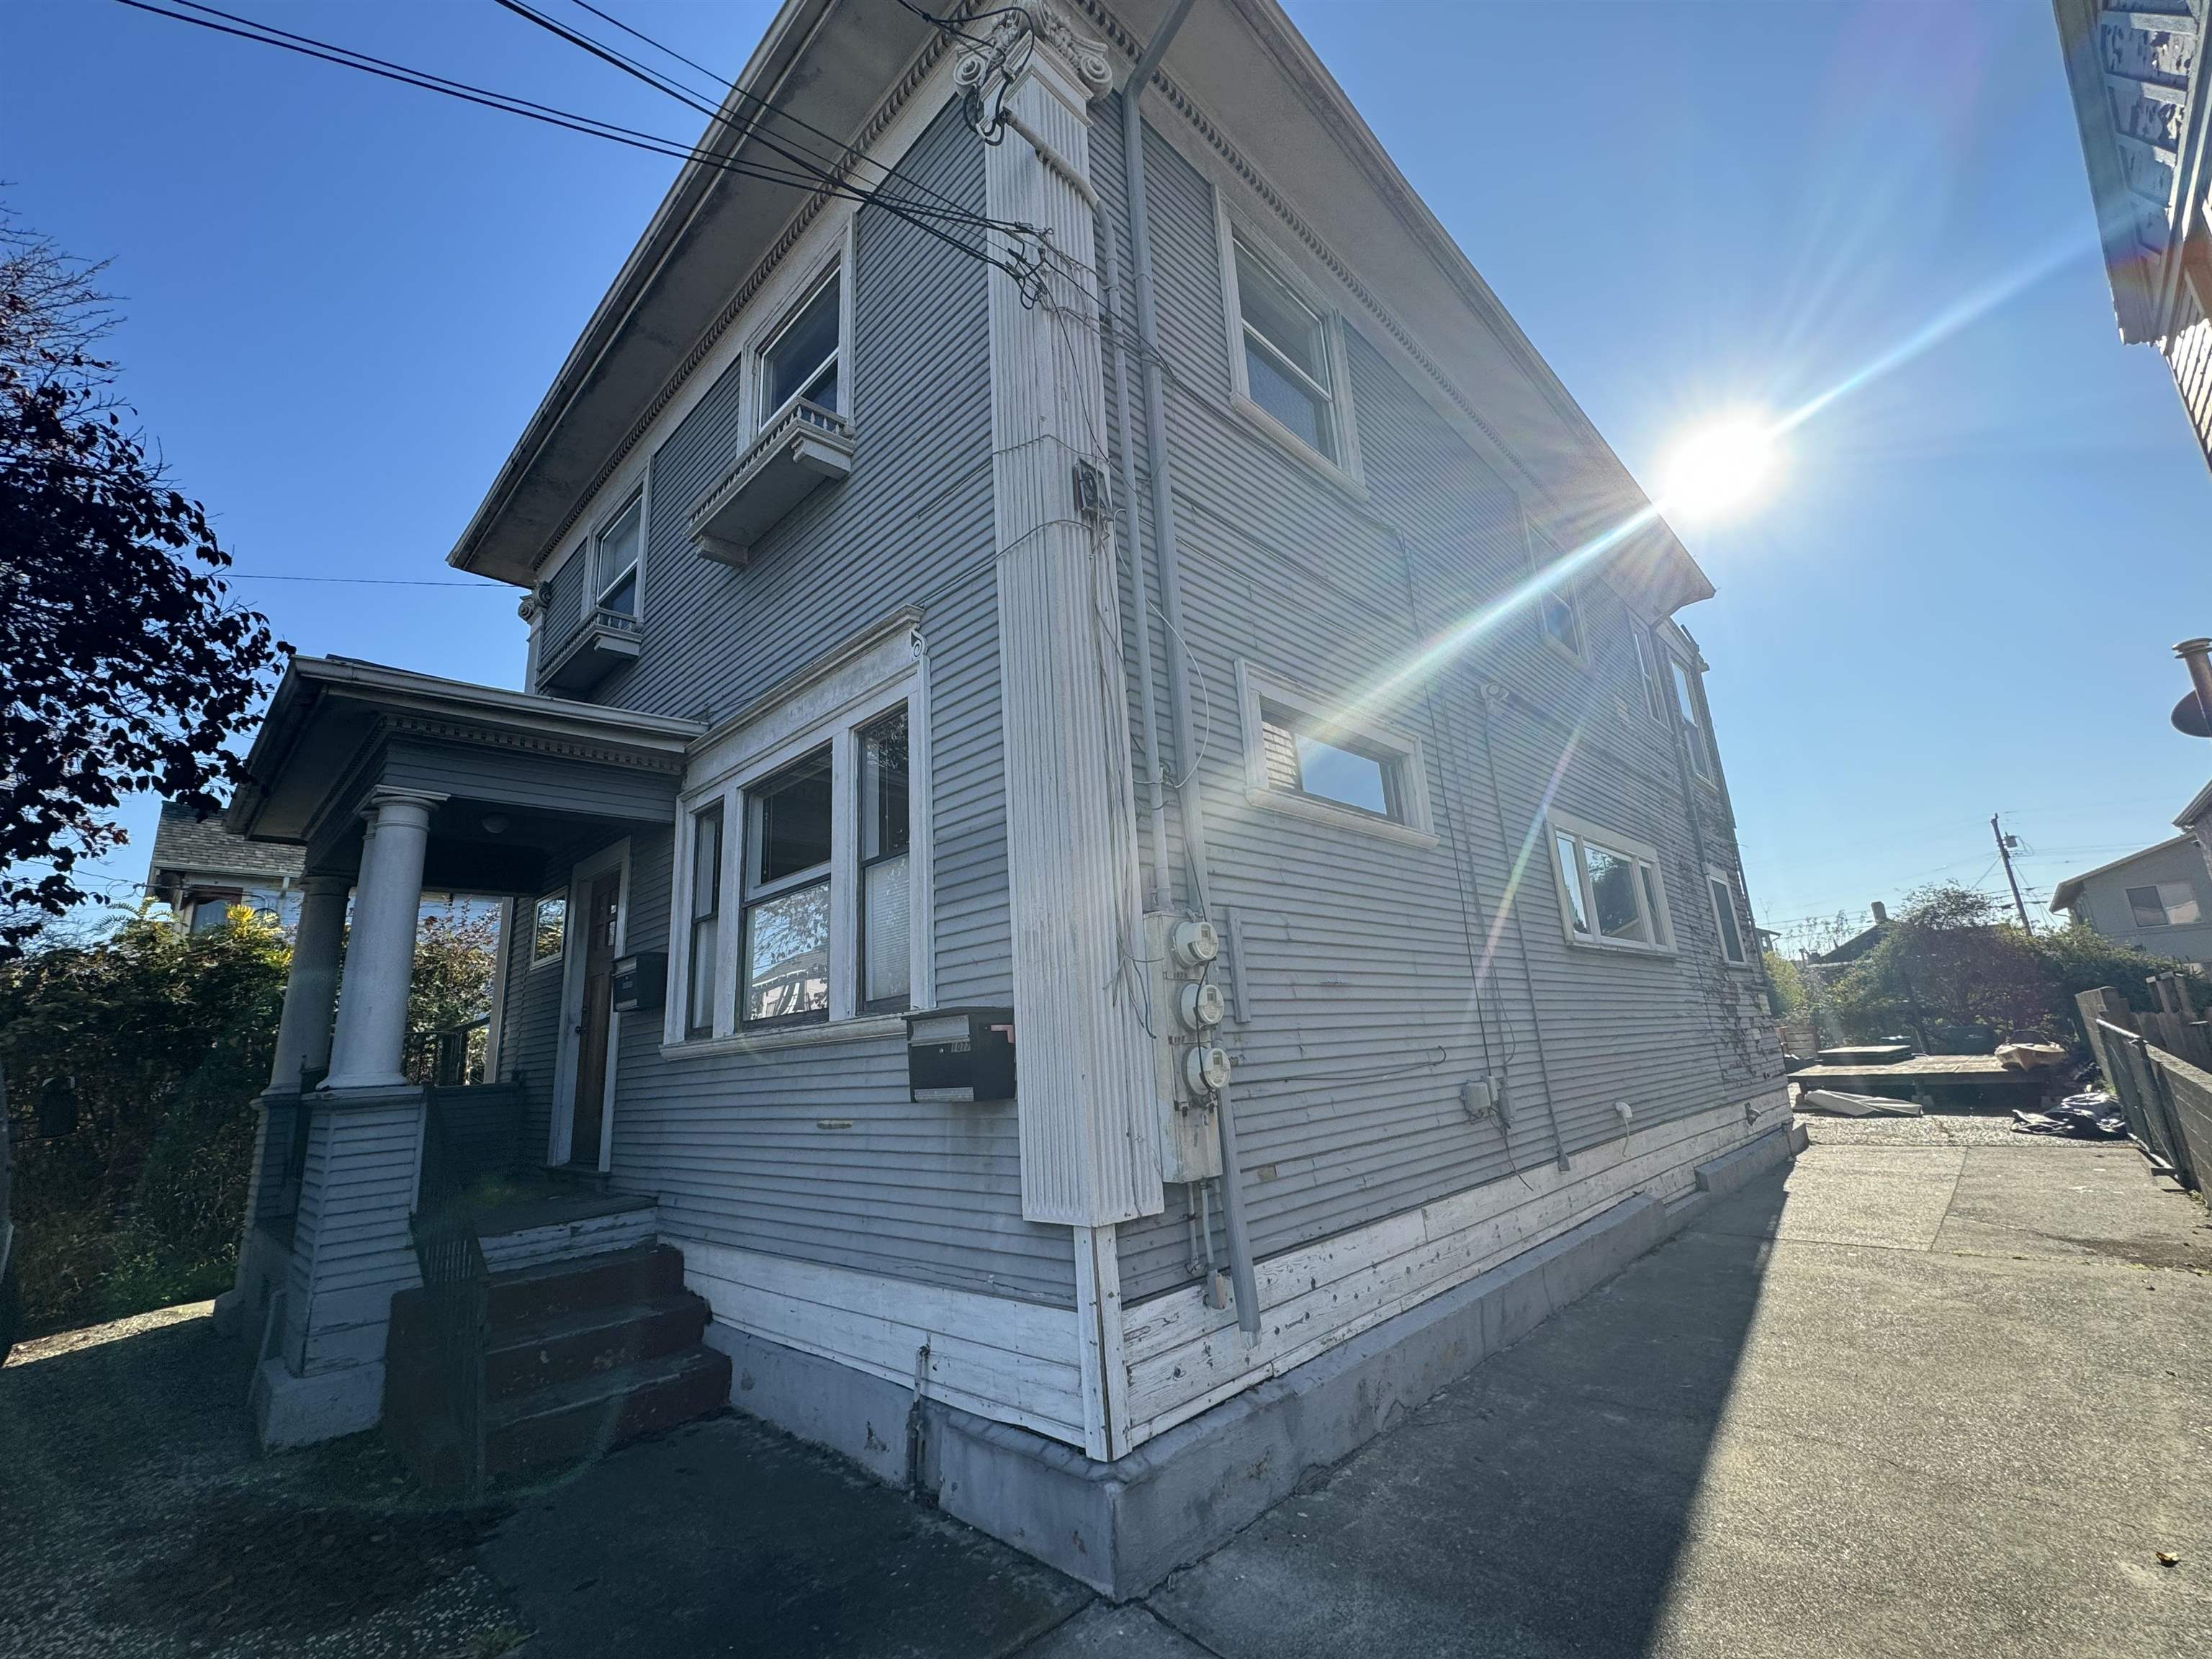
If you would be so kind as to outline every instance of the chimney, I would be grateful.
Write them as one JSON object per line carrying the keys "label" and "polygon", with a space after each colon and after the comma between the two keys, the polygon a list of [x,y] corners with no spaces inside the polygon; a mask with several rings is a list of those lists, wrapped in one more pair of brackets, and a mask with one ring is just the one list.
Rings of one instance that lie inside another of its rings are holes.
{"label": "chimney", "polygon": [[1871,905],[1871,912],[1875,924],[1878,927],[1887,923],[1888,917],[1885,904],[1881,901],[1874,901]]}

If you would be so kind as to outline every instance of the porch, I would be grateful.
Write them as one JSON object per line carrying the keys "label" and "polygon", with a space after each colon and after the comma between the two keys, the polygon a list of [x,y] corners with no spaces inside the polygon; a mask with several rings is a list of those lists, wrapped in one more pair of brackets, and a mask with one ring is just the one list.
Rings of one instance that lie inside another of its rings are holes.
{"label": "porch", "polygon": [[[382,1414],[393,1296],[477,1296],[488,1275],[546,1261],[640,1248],[654,1231],[651,1200],[605,1191],[612,1074],[613,968],[626,921],[627,843],[633,836],[669,833],[686,749],[698,725],[485,688],[338,659],[298,659],[288,672],[247,763],[251,777],[227,815],[234,833],[306,848],[303,899],[248,1201],[239,1283],[216,1309],[220,1324],[260,1339],[253,1399],[264,1444],[299,1444],[371,1426]],[[504,1060],[496,999],[483,1083],[455,1086],[416,1083],[408,1072],[407,1015],[422,897],[425,889],[509,900],[498,983],[516,956],[558,964],[561,1033],[554,1078],[525,1076]],[[515,937],[516,915],[555,931],[550,940]],[[571,904],[580,868],[591,876]]]}

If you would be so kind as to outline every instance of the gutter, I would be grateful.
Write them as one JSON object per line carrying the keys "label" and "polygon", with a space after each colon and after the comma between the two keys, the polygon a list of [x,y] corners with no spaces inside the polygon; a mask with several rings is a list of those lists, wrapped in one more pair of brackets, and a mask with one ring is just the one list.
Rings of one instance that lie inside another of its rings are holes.
{"label": "gutter", "polygon": [[[1193,0],[1176,0],[1124,84],[1121,109],[1137,341],[1139,357],[1155,542],[1164,619],[1170,636],[1168,659],[1170,709],[1176,754],[1182,775],[1176,786],[1196,914],[1209,916],[1208,860],[1195,763],[1196,750],[1189,684],[1188,646],[1175,530],[1171,459],[1165,418],[1144,157],[1141,98],[1190,9]],[[1242,1190],[1231,1091],[1224,1088],[1216,1098],[1216,1119],[1222,1154],[1222,1205],[1238,1327],[1255,1338],[1261,1330],[1260,1305]],[[1150,653],[1144,661],[1143,690],[1150,690]],[[1143,596],[1140,586],[1139,610],[1143,628]]]}

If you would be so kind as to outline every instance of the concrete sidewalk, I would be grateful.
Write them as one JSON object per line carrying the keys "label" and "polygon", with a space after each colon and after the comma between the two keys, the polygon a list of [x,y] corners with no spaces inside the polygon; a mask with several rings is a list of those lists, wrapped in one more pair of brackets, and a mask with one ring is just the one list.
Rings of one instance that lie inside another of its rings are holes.
{"label": "concrete sidewalk", "polygon": [[2212,1652],[2212,1237],[2203,1206],[2159,1184],[2130,1146],[2027,1140],[1984,1121],[1922,1119],[1887,1127],[1814,1122],[1814,1146],[1786,1176],[1766,1176],[1437,1398],[1142,1601],[1122,1607],[741,1416],[698,1424],[487,1511],[457,1513],[423,1503],[373,1436],[305,1455],[254,1459],[242,1404],[246,1358],[196,1317],[164,1316],[33,1345],[0,1376],[0,1653],[595,1656],[709,1654],[975,1659],[1294,1659],[1310,1655],[1594,1656],[2179,1656]]}

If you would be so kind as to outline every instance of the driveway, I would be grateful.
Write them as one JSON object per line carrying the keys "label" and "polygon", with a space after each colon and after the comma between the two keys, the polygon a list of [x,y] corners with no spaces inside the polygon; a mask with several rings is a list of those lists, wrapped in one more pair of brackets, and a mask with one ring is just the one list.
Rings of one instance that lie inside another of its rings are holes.
{"label": "driveway", "polygon": [[1881,1125],[1812,1121],[1814,1145],[1791,1170],[1747,1190],[1445,1393],[1139,1603],[1115,1609],[1043,1568],[740,1417],[696,1425],[482,1516],[416,1505],[371,1437],[309,1456],[252,1460],[244,1448],[244,1358],[192,1316],[70,1352],[40,1344],[0,1376],[0,1650],[14,1653],[706,1654],[1283,1659],[1310,1655],[1932,1655],[2197,1656],[2212,1649],[2212,1235],[2202,1206],[2156,1182],[2130,1147],[2027,1139],[1985,1120],[1931,1119]]}

